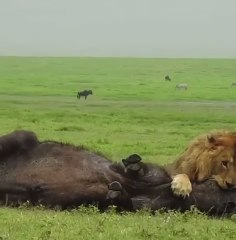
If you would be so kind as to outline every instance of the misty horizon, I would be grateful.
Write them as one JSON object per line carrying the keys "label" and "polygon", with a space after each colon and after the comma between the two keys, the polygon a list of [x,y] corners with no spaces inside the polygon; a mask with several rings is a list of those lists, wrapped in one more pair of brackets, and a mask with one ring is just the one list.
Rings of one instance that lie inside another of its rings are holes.
{"label": "misty horizon", "polygon": [[232,0],[225,1],[221,0],[181,0],[177,1],[169,0],[87,0],[69,0],[65,1],[51,0],[46,1],[30,0],[10,0],[6,1],[0,0],[0,25],[1,29],[0,46],[0,56],[32,56],[39,57],[43,56],[54,57],[60,56],[73,57],[109,57],[162,58],[236,58],[236,30],[235,26],[236,18],[236,1]]}

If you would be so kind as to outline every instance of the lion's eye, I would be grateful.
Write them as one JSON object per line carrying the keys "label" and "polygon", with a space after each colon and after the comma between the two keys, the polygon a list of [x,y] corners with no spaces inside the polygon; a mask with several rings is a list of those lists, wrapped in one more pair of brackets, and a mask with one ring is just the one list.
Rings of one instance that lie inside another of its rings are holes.
{"label": "lion's eye", "polygon": [[222,161],[222,165],[225,169],[226,168],[228,167],[228,163],[230,162],[226,161]]}

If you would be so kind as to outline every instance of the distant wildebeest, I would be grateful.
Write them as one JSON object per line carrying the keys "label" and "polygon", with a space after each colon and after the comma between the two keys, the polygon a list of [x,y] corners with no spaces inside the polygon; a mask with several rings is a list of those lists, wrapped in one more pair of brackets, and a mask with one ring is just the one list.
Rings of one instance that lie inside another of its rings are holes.
{"label": "distant wildebeest", "polygon": [[77,98],[79,99],[83,96],[85,99],[86,100],[88,95],[93,95],[93,94],[92,90],[85,90],[77,93]]}
{"label": "distant wildebeest", "polygon": [[236,82],[233,82],[231,85],[231,87],[236,87]]}
{"label": "distant wildebeest", "polygon": [[169,75],[166,75],[165,77],[165,81],[171,81],[171,77],[170,79]]}
{"label": "distant wildebeest", "polygon": [[126,210],[137,210],[143,208],[148,208],[154,210],[162,209],[189,210],[193,204],[200,210],[209,213],[220,215],[228,213],[232,214],[236,212],[236,190],[226,191],[222,190],[213,180],[207,180],[200,184],[193,183],[192,192],[189,197],[185,198],[179,197],[173,194],[171,187],[171,178],[167,173],[164,168],[154,164],[146,164],[141,161],[141,157],[137,154],[133,154],[122,160],[122,163],[114,163],[101,154],[93,152],[85,148],[51,141],[39,141],[33,132],[23,131],[16,131],[0,137],[0,203],[4,205],[14,206],[27,201],[34,205],[41,204],[50,207],[60,206],[62,209],[66,208],[76,207],[82,204],[95,204],[101,209],[106,209],[110,204],[118,206],[118,208]]}
{"label": "distant wildebeest", "polygon": [[179,90],[183,89],[181,90],[187,90],[188,89],[188,85],[185,83],[179,83],[181,84],[177,84],[175,88],[176,89],[181,89]]}

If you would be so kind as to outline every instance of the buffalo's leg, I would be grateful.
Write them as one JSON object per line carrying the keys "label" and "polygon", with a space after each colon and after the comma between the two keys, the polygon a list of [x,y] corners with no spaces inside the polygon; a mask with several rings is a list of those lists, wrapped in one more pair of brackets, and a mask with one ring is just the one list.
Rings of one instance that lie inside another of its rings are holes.
{"label": "buffalo's leg", "polygon": [[15,131],[11,133],[0,137],[0,160],[2,156],[3,157],[14,154],[20,151],[26,151],[30,150],[34,147],[39,143],[37,138],[35,134],[34,133],[29,131],[19,130],[20,131]]}
{"label": "buffalo's leg", "polygon": [[118,181],[114,181],[108,185],[108,192],[106,196],[106,199],[109,205],[114,205],[118,207],[118,209],[133,210],[132,202],[130,196]]}
{"label": "buffalo's leg", "polygon": [[34,205],[38,204],[40,199],[41,194],[48,190],[48,188],[44,185],[30,185],[26,184],[8,183],[1,182],[0,187],[0,201],[1,203],[5,203],[5,205],[17,205],[21,203],[27,202],[27,201]]}
{"label": "buffalo's leg", "polygon": [[122,185],[117,181],[115,181],[111,183],[108,186],[108,192],[106,198],[110,200],[117,199],[121,197],[122,196],[122,192],[123,190]]}
{"label": "buffalo's leg", "polygon": [[0,194],[25,194],[23,193],[31,194],[38,193],[47,190],[47,188],[45,186],[41,185],[32,185],[23,184],[11,183],[7,183],[1,182],[0,187]]}
{"label": "buffalo's leg", "polygon": [[125,172],[129,173],[130,174],[139,175],[143,176],[144,174],[143,167],[143,163],[140,161],[142,160],[140,156],[137,154],[133,154],[129,156],[126,159],[122,159],[122,161],[125,167]]}
{"label": "buffalo's leg", "polygon": [[131,197],[128,193],[120,183],[116,181],[115,181],[108,185],[109,192],[108,190],[107,197],[107,199],[110,200],[110,204],[112,204],[124,209],[133,210],[148,209],[152,209],[152,200],[147,196],[139,196]]}

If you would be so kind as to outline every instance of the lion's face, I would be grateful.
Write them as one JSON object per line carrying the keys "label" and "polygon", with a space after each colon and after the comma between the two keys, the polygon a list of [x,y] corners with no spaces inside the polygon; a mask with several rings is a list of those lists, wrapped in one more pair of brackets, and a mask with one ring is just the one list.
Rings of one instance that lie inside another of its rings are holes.
{"label": "lion's face", "polygon": [[207,136],[201,136],[196,139],[186,148],[184,152],[177,161],[172,164],[169,172],[173,177],[177,174],[186,174],[191,181],[201,182],[212,178],[216,180],[220,187],[224,189],[232,189],[236,184],[236,133],[223,131],[219,132],[213,133]]}
{"label": "lion's face", "polygon": [[220,148],[217,155],[212,158],[211,167],[211,175],[216,181],[221,188],[226,189],[231,189],[236,187],[236,165],[234,149],[231,147],[218,147]]}
{"label": "lion's face", "polygon": [[223,131],[221,132],[217,132],[207,136],[201,136],[196,139],[190,143],[180,157],[174,162],[166,167],[167,172],[172,176],[173,180],[171,184],[171,188],[176,195],[185,197],[189,195],[192,190],[191,182],[201,182],[210,179],[214,179],[222,189],[231,189],[236,188],[236,132],[231,132]]}

